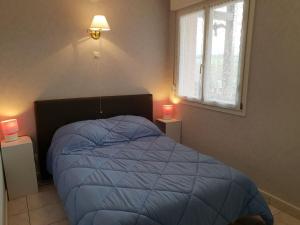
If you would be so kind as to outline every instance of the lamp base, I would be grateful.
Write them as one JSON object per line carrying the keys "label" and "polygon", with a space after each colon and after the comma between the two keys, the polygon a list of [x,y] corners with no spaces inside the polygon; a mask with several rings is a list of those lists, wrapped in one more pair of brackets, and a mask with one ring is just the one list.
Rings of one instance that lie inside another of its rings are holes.
{"label": "lamp base", "polygon": [[16,134],[7,135],[3,138],[5,138],[5,142],[10,142],[18,140],[18,133],[14,133]]}

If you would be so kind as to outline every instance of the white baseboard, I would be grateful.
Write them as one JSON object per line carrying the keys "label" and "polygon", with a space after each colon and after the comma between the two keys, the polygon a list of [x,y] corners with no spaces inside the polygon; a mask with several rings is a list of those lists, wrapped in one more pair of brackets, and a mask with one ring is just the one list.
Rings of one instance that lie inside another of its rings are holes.
{"label": "white baseboard", "polygon": [[270,204],[276,208],[296,218],[300,219],[300,208],[290,203],[285,201],[280,198],[269,193],[265,191],[260,189],[260,191],[263,196],[267,202],[269,204]]}

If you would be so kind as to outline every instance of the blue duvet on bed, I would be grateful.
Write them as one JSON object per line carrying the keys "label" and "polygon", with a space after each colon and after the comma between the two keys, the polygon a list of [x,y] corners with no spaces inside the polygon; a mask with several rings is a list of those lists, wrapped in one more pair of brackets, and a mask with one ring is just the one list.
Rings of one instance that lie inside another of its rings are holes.
{"label": "blue duvet on bed", "polygon": [[110,119],[78,122],[59,128],[54,137],[48,155],[48,169],[52,174],[60,196],[72,225],[226,225],[245,215],[259,215],[266,221],[267,225],[271,225],[273,221],[270,211],[252,181],[240,172],[210,157],[175,142],[162,134],[153,123],[141,117],[127,116],[118,116]]}

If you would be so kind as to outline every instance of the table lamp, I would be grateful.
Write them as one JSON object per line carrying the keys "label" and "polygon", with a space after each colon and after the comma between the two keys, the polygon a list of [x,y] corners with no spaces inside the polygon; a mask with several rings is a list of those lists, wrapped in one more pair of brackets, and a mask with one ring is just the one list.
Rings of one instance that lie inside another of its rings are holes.
{"label": "table lamp", "polygon": [[1,124],[2,132],[4,136],[6,142],[16,141],[18,138],[18,133],[19,129],[18,124],[16,119],[11,119],[9,120],[1,121]]}
{"label": "table lamp", "polygon": [[171,120],[173,116],[174,106],[175,105],[163,105],[163,119],[167,120]]}

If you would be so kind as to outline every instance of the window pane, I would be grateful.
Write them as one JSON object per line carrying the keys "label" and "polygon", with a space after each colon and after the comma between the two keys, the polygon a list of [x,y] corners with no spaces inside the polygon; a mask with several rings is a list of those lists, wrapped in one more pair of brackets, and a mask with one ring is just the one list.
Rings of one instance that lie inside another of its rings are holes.
{"label": "window pane", "polygon": [[203,10],[180,16],[179,21],[180,42],[179,53],[179,96],[187,97],[190,98],[201,99],[201,82],[202,78],[200,72],[200,68],[203,62],[203,52],[204,30],[204,16],[205,14]]}
{"label": "window pane", "polygon": [[240,98],[239,88],[241,71],[241,62],[242,54],[241,56],[242,43],[241,39],[243,36],[243,19],[244,1],[234,1],[210,9],[209,27],[209,31],[207,45],[207,51],[205,67],[204,90],[204,102],[212,102],[223,105],[230,105],[235,106],[239,104]]}

